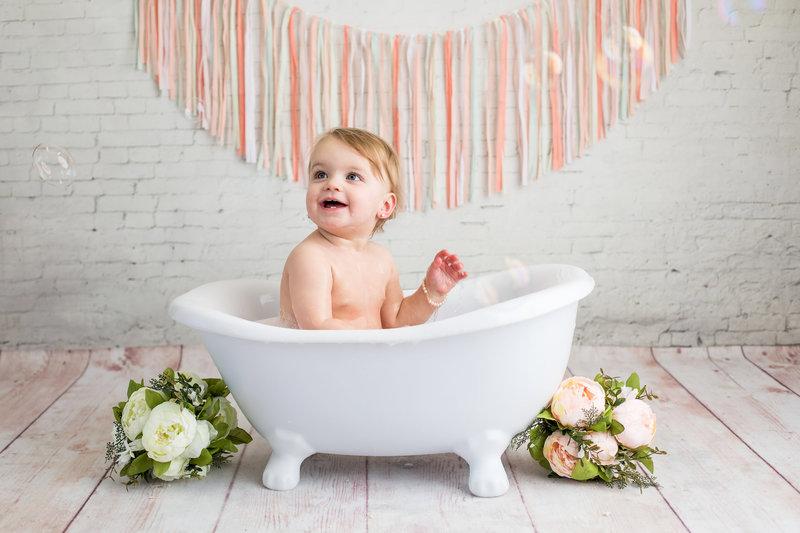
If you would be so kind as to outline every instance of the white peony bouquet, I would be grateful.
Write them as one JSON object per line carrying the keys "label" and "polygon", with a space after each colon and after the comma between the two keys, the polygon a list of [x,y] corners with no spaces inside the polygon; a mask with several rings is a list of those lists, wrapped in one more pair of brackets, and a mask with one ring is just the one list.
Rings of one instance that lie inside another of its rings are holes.
{"label": "white peony bouquet", "polygon": [[[602,369],[593,380],[578,376],[567,378],[559,385],[547,407],[540,412],[528,428],[513,438],[512,445],[517,448],[526,442],[531,456],[554,475],[584,481],[596,478],[619,488],[632,484],[641,488],[658,485],[652,474],[654,469],[652,456],[667,453],[651,446],[655,433],[657,418],[646,401],[658,398],[641,385],[635,372],[624,382],[617,378],[606,375]],[[636,465],[642,465],[650,474],[640,469]]]}
{"label": "white peony bouquet", "polygon": [[128,478],[128,484],[137,483],[142,479],[149,481],[158,478],[167,481],[184,478],[204,478],[212,464],[218,466],[227,461],[232,453],[238,452],[236,445],[250,442],[253,438],[238,425],[237,412],[226,398],[230,391],[222,379],[214,378],[201,379],[195,373],[167,368],[156,378],[150,380],[149,387],[131,380],[128,387],[127,400],[112,408],[115,419],[112,440],[107,445],[106,460],[113,463],[109,473],[109,477],[119,468],[119,476]]}

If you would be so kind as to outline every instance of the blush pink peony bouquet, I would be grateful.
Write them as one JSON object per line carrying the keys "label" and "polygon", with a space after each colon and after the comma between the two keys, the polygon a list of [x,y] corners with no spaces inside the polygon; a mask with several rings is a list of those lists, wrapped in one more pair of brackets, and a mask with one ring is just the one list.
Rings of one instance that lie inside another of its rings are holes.
{"label": "blush pink peony bouquet", "polygon": [[142,479],[150,481],[156,478],[166,481],[185,478],[204,478],[212,465],[218,466],[227,461],[237,450],[237,445],[250,442],[253,438],[239,426],[237,412],[226,397],[230,392],[223,380],[216,378],[202,379],[193,372],[173,370],[167,367],[156,379],[151,379],[149,386],[131,380],[128,387],[127,400],[112,408],[115,420],[111,443],[107,443],[106,461],[112,461],[109,477],[119,468],[119,476],[128,478],[127,484],[137,483]]}
{"label": "blush pink peony bouquet", "polygon": [[[526,442],[530,455],[553,475],[582,481],[597,479],[619,488],[632,484],[641,488],[658,485],[652,474],[654,469],[652,456],[667,453],[651,446],[655,434],[656,418],[647,401],[657,398],[639,383],[639,377],[635,372],[625,381],[607,375],[601,370],[594,380],[578,376],[567,378],[559,385],[547,407],[540,412],[530,426],[511,441],[516,449]],[[649,473],[638,467],[643,466]]]}

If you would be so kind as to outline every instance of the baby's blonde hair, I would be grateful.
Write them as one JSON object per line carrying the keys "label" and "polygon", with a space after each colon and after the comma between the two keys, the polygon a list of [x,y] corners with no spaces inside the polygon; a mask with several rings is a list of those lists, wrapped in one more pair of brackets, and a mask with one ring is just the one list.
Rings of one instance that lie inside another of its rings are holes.
{"label": "baby's blonde hair", "polygon": [[381,231],[386,221],[395,217],[397,212],[403,204],[403,200],[400,185],[400,166],[398,157],[393,147],[380,137],[368,131],[356,128],[337,127],[325,132],[316,139],[314,148],[327,138],[334,138],[347,145],[369,161],[372,168],[381,178],[388,181],[390,188],[390,192],[396,196],[397,200],[396,206],[389,217],[377,220],[374,232]]}

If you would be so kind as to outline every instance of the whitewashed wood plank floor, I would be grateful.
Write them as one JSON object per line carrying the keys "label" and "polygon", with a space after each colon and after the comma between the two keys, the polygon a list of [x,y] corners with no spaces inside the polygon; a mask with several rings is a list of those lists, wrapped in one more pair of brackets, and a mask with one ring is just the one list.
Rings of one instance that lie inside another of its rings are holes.
{"label": "whitewashed wood plank floor", "polygon": [[447,532],[558,532],[581,528],[586,531],[800,531],[800,470],[795,459],[800,421],[800,347],[628,348],[574,347],[568,372],[592,377],[600,368],[623,377],[635,370],[660,399],[652,404],[659,420],[655,443],[670,454],[655,458],[659,489],[617,491],[598,484],[549,479],[524,450],[507,450],[504,463],[512,485],[506,496],[492,499],[474,498],[467,489],[468,465],[454,454],[407,457],[353,457],[316,454],[303,463],[300,486],[289,492],[273,492],[261,486],[261,473],[271,449],[243,419],[240,423],[256,437],[230,463],[201,482],[192,480],[126,487],[104,478],[108,468],[103,456],[111,431],[111,406],[124,398],[128,379],[149,379],[168,366],[193,370],[204,376],[219,375],[203,347],[171,346],[83,351],[0,352],[0,531],[126,531]]}

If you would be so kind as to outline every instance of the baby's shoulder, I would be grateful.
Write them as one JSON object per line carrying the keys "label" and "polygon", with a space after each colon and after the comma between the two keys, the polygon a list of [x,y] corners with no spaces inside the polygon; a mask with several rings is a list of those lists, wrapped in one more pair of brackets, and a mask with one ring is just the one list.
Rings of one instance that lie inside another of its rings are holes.
{"label": "baby's shoulder", "polygon": [[370,241],[368,244],[368,250],[371,255],[378,260],[395,262],[394,261],[393,257],[387,248],[377,243]]}
{"label": "baby's shoulder", "polygon": [[314,261],[319,261],[326,255],[324,248],[319,242],[314,239],[307,238],[296,245],[290,253],[287,259],[287,264],[290,263]]}
{"label": "baby's shoulder", "polygon": [[392,255],[387,248],[376,243],[370,242],[370,260],[375,266],[380,265],[379,271],[387,273],[391,277],[397,275],[397,271],[395,261]]}

